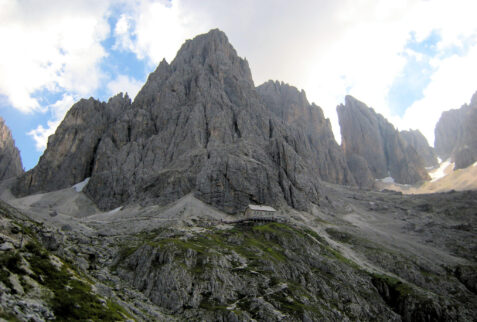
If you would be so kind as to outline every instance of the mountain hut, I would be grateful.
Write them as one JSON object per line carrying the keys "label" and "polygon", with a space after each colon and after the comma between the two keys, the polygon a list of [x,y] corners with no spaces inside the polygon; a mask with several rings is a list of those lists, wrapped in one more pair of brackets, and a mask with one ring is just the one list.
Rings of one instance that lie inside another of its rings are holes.
{"label": "mountain hut", "polygon": [[270,206],[260,205],[248,205],[248,206],[245,211],[244,215],[246,218],[259,217],[273,217],[276,211],[277,210]]}

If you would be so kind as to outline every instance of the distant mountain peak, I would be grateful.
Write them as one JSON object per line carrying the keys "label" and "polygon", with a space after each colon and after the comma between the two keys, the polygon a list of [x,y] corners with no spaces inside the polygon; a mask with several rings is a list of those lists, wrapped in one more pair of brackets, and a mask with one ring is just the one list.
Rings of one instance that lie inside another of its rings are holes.
{"label": "distant mountain peak", "polygon": [[375,112],[372,108],[368,107],[362,102],[347,94],[345,98],[345,105],[339,105],[337,109],[342,137],[342,145],[348,160],[348,166],[355,175],[355,178],[361,186],[371,186],[375,178],[379,179],[391,176],[397,183],[410,184],[429,179],[423,161],[412,146],[407,144],[396,129],[381,115]]}
{"label": "distant mountain peak", "polygon": [[477,109],[477,90],[473,95],[471,99],[471,103],[470,104],[471,106],[475,106]]}
{"label": "distant mountain peak", "polygon": [[186,41],[179,50],[176,57],[171,64],[174,68],[180,68],[186,66],[201,66],[206,67],[208,72],[214,73],[218,75],[229,72],[238,77],[245,79],[253,84],[251,73],[248,63],[245,59],[240,58],[234,48],[229,42],[226,34],[218,29],[212,29],[207,33],[199,35],[190,40]]}
{"label": "distant mountain peak", "polygon": [[23,168],[19,152],[12,137],[11,132],[2,117],[0,117],[0,180],[8,179],[23,174]]}
{"label": "distant mountain peak", "polygon": [[473,94],[470,105],[465,104],[459,109],[455,109],[443,112],[435,128],[435,148],[437,153],[442,160],[450,159],[455,162],[455,169],[465,168],[473,164],[477,159],[477,128],[475,125],[477,122],[477,92]]}

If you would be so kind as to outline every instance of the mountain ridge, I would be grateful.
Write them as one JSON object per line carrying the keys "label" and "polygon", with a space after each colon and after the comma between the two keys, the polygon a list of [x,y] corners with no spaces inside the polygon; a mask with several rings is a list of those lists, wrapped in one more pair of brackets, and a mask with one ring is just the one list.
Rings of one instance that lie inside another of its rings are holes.
{"label": "mountain ridge", "polygon": [[[388,190],[362,189],[375,184],[376,173],[414,179],[423,167],[415,150],[386,119],[352,97],[345,98],[354,110],[345,128],[352,138],[367,139],[368,148],[351,150],[355,141],[344,140],[345,153],[334,139],[329,121],[317,105],[308,103],[305,92],[282,82],[270,81],[256,87],[246,60],[239,58],[224,34],[216,29],[186,42],[170,64],[163,59],[133,101],[121,93],[102,103],[92,98],[80,100],[72,107],[52,137],[38,165],[20,177],[13,186],[16,197],[8,192],[10,181],[0,184],[0,320],[50,320],[54,319],[166,321],[189,320],[212,321],[471,321],[477,314],[477,238],[477,191],[408,195]],[[277,211],[248,218],[241,210],[250,203],[274,205]]]}
{"label": "mountain ridge", "polygon": [[[112,209],[128,202],[151,203],[168,203],[192,192],[205,202],[232,213],[243,210],[248,203],[287,204],[298,209],[307,209],[311,202],[320,203],[320,178],[317,173],[334,183],[354,184],[341,151],[334,140],[329,122],[325,120],[321,109],[314,105],[316,123],[313,135],[324,134],[325,141],[320,143],[327,150],[319,153],[303,130],[272,113],[254,85],[248,63],[239,57],[223,32],[215,29],[185,42],[170,65],[164,59],[155,70],[132,102],[120,95],[106,103],[80,100],[66,116],[37,166],[20,179],[13,191],[18,195],[60,189],[92,176],[84,191],[103,209]],[[99,108],[100,121],[85,125],[92,128],[79,135],[81,119],[87,119]],[[62,170],[60,181],[50,180],[58,174],[47,170],[53,164],[57,169],[83,169],[72,174]],[[71,150],[78,142],[87,142],[83,150]],[[74,114],[84,106],[87,115],[83,116]],[[304,102],[297,110],[304,111],[310,103]],[[48,157],[58,155],[61,164],[55,164],[54,157]],[[61,158],[65,151],[69,151],[67,158]],[[65,125],[70,123],[78,126],[69,128]],[[340,160],[337,164],[326,160]],[[317,142],[323,138],[314,138]]]}

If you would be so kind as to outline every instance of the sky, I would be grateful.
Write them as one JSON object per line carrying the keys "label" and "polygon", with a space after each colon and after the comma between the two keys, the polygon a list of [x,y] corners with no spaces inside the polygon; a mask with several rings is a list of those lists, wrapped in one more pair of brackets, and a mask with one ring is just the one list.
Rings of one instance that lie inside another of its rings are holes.
{"label": "sky", "polygon": [[345,95],[352,95],[385,116],[399,129],[419,129],[433,146],[434,140],[434,127],[443,111],[458,108],[469,101],[477,88],[477,1],[473,0],[293,0],[244,0],[240,1],[218,0],[109,0],[0,0],[0,113],[11,130],[26,170],[35,166],[46,146],[48,136],[52,134],[70,107],[81,98],[94,97],[103,101],[120,92],[127,92],[132,99],[163,57],[170,63],[184,41],[216,27],[224,31],[240,56],[248,60],[256,86],[270,79],[282,81],[305,91],[309,101],[319,105],[331,121],[336,139],[340,141],[336,106],[344,102]]}

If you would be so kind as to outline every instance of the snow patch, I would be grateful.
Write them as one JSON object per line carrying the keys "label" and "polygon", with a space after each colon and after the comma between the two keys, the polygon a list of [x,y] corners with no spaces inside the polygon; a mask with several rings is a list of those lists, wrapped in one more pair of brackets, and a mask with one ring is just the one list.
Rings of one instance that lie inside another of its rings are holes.
{"label": "snow patch", "polygon": [[90,177],[86,178],[85,180],[74,185],[71,187],[77,192],[81,192],[83,189],[88,183],[90,179]]}
{"label": "snow patch", "polygon": [[376,181],[379,181],[383,183],[395,183],[395,181],[393,177],[389,176],[381,179],[376,179]]}
{"label": "snow patch", "polygon": [[477,161],[475,162],[474,163],[472,166],[475,167],[477,166]]}
{"label": "snow patch", "polygon": [[452,172],[455,166],[455,163],[451,163],[449,159],[439,164],[438,168],[428,173],[432,178],[431,182],[434,182],[444,177],[451,172]]}
{"label": "snow patch", "polygon": [[113,214],[119,212],[122,208],[122,206],[118,207],[108,212],[108,214]]}

